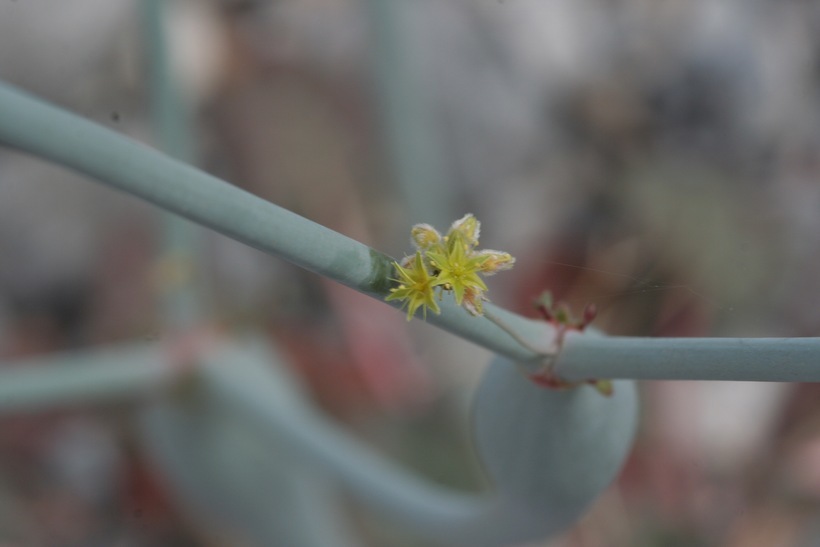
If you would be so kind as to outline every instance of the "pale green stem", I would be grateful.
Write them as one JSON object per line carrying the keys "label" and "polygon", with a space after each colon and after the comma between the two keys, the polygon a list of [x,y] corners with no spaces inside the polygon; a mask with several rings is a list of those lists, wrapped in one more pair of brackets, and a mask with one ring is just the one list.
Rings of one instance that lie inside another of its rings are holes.
{"label": "pale green stem", "polygon": [[[174,74],[168,44],[168,34],[164,28],[167,0],[143,0],[141,4],[143,36],[147,65],[146,69],[149,75],[152,123],[161,150],[174,158],[195,164],[195,141],[191,128],[189,108],[180,89],[180,84]],[[192,277],[197,275],[195,248],[199,240],[194,227],[177,216],[165,213],[163,217],[160,262],[181,272],[181,277],[173,276],[160,282],[162,317],[167,326],[178,329],[190,328],[200,317],[199,300]]]}
{"label": "pale green stem", "polygon": [[790,382],[820,382],[820,338],[668,338],[608,337],[567,332],[554,371],[565,379],[606,378],[755,381]]}
{"label": "pale green stem", "polygon": [[[387,296],[393,275],[392,258],[225,182],[105,128],[31,97],[7,85],[0,84],[0,142],[69,167],[108,185],[139,197],[256,248],[278,256],[316,273],[328,277],[380,300]],[[428,315],[429,322],[517,361],[537,359],[532,353],[491,322],[470,316],[463,310],[445,301],[440,315]],[[494,312],[535,346],[550,335],[550,327],[498,309]]]}
{"label": "pale green stem", "polygon": [[416,530],[418,534],[451,544],[477,546],[508,544],[521,525],[521,506],[511,497],[494,493],[462,493],[422,479],[388,460],[345,432],[296,396],[297,392],[283,376],[286,369],[276,365],[278,359],[257,341],[247,337],[238,344],[206,355],[204,371],[215,394],[231,406],[238,409],[250,420],[259,424],[286,451],[305,463],[325,472],[341,481],[355,497],[374,510]]}
{"label": "pale green stem", "polygon": [[[95,124],[30,97],[12,87],[0,84],[0,142],[70,167],[111,186],[137,196],[254,247],[279,256],[309,270],[328,277],[382,301],[389,291],[393,259],[364,245]],[[668,339],[599,337],[591,333],[579,334],[569,332],[554,371],[569,380],[591,378],[716,379],[820,382],[820,338],[774,339]],[[547,323],[533,321],[489,305],[487,309],[532,346],[545,349],[537,355],[491,321],[472,317],[446,299],[440,315],[429,315],[427,321],[518,362],[528,362],[535,368],[550,351],[555,332]]]}
{"label": "pale green stem", "polygon": [[370,53],[385,140],[394,178],[404,198],[405,208],[414,222],[422,222],[443,226],[451,221],[450,215],[453,204],[453,186],[449,180],[440,141],[441,127],[436,125],[429,94],[430,86],[425,84],[418,47],[414,47],[413,40],[408,24],[417,9],[412,3],[404,0],[369,0],[366,4],[373,46]]}
{"label": "pale green stem", "polygon": [[160,346],[153,344],[133,344],[108,348],[57,354],[8,362],[4,362],[0,374],[0,412],[28,412],[75,404],[85,405],[108,401],[122,402],[122,398],[142,396],[155,391],[157,387],[167,383],[177,374]]}
{"label": "pale green stem", "polygon": [[484,317],[499,327],[523,347],[535,354],[545,359],[553,360],[556,354],[548,352],[543,348],[536,347],[527,340],[520,336],[518,332],[499,317],[489,310],[485,309],[483,313]]}

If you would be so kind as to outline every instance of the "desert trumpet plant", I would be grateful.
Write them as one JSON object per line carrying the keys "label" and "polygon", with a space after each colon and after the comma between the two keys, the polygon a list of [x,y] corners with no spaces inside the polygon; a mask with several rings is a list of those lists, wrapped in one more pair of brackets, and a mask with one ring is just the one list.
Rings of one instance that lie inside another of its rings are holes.
{"label": "desert trumpet plant", "polygon": [[[477,450],[496,487],[493,493],[480,497],[448,491],[405,474],[362,447],[304,401],[292,401],[269,365],[276,359],[262,352],[254,357],[247,342],[226,353],[208,353],[198,374],[206,380],[205,403],[218,400],[236,410],[238,418],[257,429],[230,445],[222,434],[213,433],[221,408],[212,413],[197,412],[196,400],[167,393],[148,411],[144,432],[161,462],[180,476],[179,487],[210,488],[224,479],[231,483],[212,497],[250,517],[246,507],[259,511],[255,526],[267,523],[267,506],[254,500],[245,506],[233,496],[256,494],[274,498],[280,490],[262,487],[253,475],[246,481],[251,487],[236,493],[228,473],[256,469],[259,451],[234,448],[266,440],[265,449],[275,452],[285,448],[294,462],[333,475],[365,504],[438,541],[458,545],[500,545],[537,538],[570,525],[599,492],[611,481],[629,450],[635,429],[637,400],[633,382],[617,379],[820,381],[820,338],[666,338],[608,337],[585,329],[588,313],[580,323],[555,308],[543,306],[544,321],[534,321],[487,304],[482,276],[511,267],[514,259],[506,253],[477,250],[480,223],[470,214],[457,221],[444,236],[427,225],[416,225],[412,234],[416,251],[410,259],[396,262],[386,255],[113,132],[0,84],[0,143],[54,161],[264,251],[270,253],[378,299],[406,307],[410,318],[421,308],[434,310],[430,322],[498,353],[475,399],[473,417]],[[30,365],[37,372],[10,377],[11,368],[0,371],[0,398],[19,408],[33,401],[39,405],[136,392],[139,386],[150,389],[168,376],[163,370],[133,367],[120,351],[110,355],[112,369],[87,355],[76,357],[93,365],[81,374],[76,367]],[[539,389],[518,371],[542,372],[545,359],[555,377],[572,384],[591,378],[616,378],[611,396],[603,397],[587,386],[561,391]],[[156,357],[151,350],[136,357],[147,367]],[[211,455],[227,458],[248,457],[230,467]],[[74,382],[63,382],[56,376],[58,368]],[[463,308],[485,317],[478,320],[465,314]],[[179,410],[179,421],[165,418]],[[202,499],[196,489],[189,499]]]}
{"label": "desert trumpet plant", "polygon": [[[283,382],[269,376],[275,359],[263,353],[254,358],[246,342],[234,353],[207,352],[197,375],[208,387],[203,399],[209,404],[218,399],[235,409],[241,422],[258,430],[227,445],[216,414],[197,411],[198,397],[177,397],[173,389],[145,410],[144,435],[157,462],[175,479],[174,488],[191,493],[183,499],[217,515],[236,514],[243,527],[259,529],[262,538],[269,508],[263,494],[275,497],[276,487],[261,488],[253,470],[260,472],[257,458],[241,459],[259,451],[236,449],[257,442],[276,452],[282,447],[314,477],[318,468],[339,481],[364,504],[405,526],[440,542],[457,545],[492,546],[534,539],[568,526],[613,478],[631,444],[636,415],[634,391],[628,381],[610,397],[601,397],[591,389],[556,391],[539,389],[517,371],[522,362],[540,363],[554,335],[554,326],[483,305],[486,289],[480,276],[511,267],[513,260],[507,253],[477,250],[480,223],[470,214],[459,220],[443,236],[423,225],[415,230],[417,249],[412,261],[399,263],[413,283],[432,290],[436,299],[406,300],[389,279],[403,276],[389,257],[105,129],[0,85],[0,142],[61,163],[255,247],[265,250],[380,299],[393,295],[396,304],[427,308],[441,310],[432,322],[509,358],[497,358],[475,402],[474,422],[478,452],[490,472],[496,491],[478,496],[446,490],[419,479],[378,458],[307,405],[279,395]],[[37,379],[23,378],[27,398],[57,401],[85,396],[85,389],[121,389],[122,369],[130,364],[111,356],[111,382],[82,386],[65,395],[61,382],[42,382],[38,378],[51,375],[51,367],[38,369]],[[473,312],[492,312],[538,352],[521,344],[488,320],[477,320],[464,313],[465,302],[475,305]],[[20,383],[1,382],[20,399]],[[245,505],[248,494],[263,496]],[[206,498],[220,502],[212,507],[202,502]],[[243,470],[248,481],[233,480]],[[252,484],[254,488],[238,489],[238,484]]]}

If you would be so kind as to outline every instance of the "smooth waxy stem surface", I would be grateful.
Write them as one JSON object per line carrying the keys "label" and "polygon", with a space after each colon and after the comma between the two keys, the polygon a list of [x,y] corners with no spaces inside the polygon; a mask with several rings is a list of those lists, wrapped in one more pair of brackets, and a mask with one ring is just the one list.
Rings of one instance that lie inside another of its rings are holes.
{"label": "smooth waxy stem surface", "polygon": [[[474,401],[473,423],[477,449],[494,485],[493,491],[477,495],[442,488],[408,472],[371,450],[314,409],[275,352],[257,338],[211,352],[206,358],[197,384],[148,410],[143,423],[148,446],[184,501],[217,518],[228,519],[263,542],[270,542],[281,523],[271,529],[271,511],[282,511],[278,492],[319,489],[332,495],[333,489],[316,481],[320,476],[337,483],[365,507],[419,535],[447,545],[489,547],[542,538],[570,526],[616,475],[632,443],[637,413],[635,389],[631,382],[617,382],[613,397],[604,397],[588,386],[563,392],[541,389],[519,374],[512,364],[498,358],[488,370]],[[326,503],[316,509],[335,534],[342,536],[340,520]],[[326,545],[303,536],[296,545]],[[300,521],[295,517],[287,521],[296,526]]]}
{"label": "smooth waxy stem surface", "polygon": [[538,387],[521,375],[505,358],[497,357],[486,372],[475,400],[474,427],[477,448],[489,474],[494,479],[498,496],[520,523],[518,530],[508,541],[520,541],[546,536],[570,526],[615,478],[632,446],[638,418],[638,400],[634,382],[616,381],[613,395],[606,398],[589,386],[562,391],[548,390]]}

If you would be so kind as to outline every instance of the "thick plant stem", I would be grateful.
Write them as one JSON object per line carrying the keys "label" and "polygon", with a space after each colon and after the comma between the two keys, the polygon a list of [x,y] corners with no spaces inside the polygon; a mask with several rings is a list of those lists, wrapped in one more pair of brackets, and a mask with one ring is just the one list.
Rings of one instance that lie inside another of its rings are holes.
{"label": "thick plant stem", "polygon": [[163,348],[156,344],[135,344],[108,348],[57,354],[46,357],[34,357],[15,362],[5,362],[0,370],[0,412],[27,412],[50,409],[65,405],[79,404],[84,405],[108,401],[121,402],[124,398],[142,396],[155,392],[158,386],[166,385],[179,375],[180,371],[173,366]]}
{"label": "thick plant stem", "polygon": [[543,348],[539,348],[534,346],[527,340],[520,336],[518,332],[499,317],[489,310],[485,310],[483,316],[500,328],[523,347],[529,350],[534,354],[546,360],[553,360],[556,356],[555,354],[549,353]]}
{"label": "thick plant stem", "polygon": [[[495,490],[487,493],[467,493],[441,487],[401,468],[349,435],[319,413],[302,394],[298,383],[264,340],[255,336],[214,348],[204,356],[199,394],[193,389],[174,402],[166,400],[147,410],[143,424],[155,456],[175,470],[174,477],[187,487],[189,499],[199,500],[223,495],[206,478],[217,464],[217,474],[243,468],[242,456],[256,452],[228,449],[229,458],[213,454],[226,435],[218,420],[228,418],[223,426],[236,433],[243,429],[257,443],[271,442],[277,457],[285,457],[341,481],[353,498],[393,521],[442,544],[494,547],[536,539],[566,527],[612,479],[631,445],[637,416],[635,391],[629,382],[620,382],[613,397],[605,398],[590,390],[547,392],[533,386],[499,358],[490,370],[492,376],[477,393],[473,418],[480,457],[488,464]],[[250,501],[251,511],[267,511],[269,507]],[[255,486],[266,484],[258,470],[254,472]],[[237,446],[246,446],[236,436]],[[253,493],[245,491],[243,500]]]}
{"label": "thick plant stem", "polygon": [[[103,183],[141,198],[260,250],[276,255],[304,268],[337,281],[380,300],[387,294],[394,274],[391,257],[282,208],[114,132],[31,97],[8,85],[0,84],[0,143],[40,156],[85,174]],[[530,361],[538,358],[490,321],[471,317],[460,308],[445,301],[441,315],[428,316],[429,322],[516,361]],[[549,327],[499,309],[495,313],[533,345],[540,346],[543,338],[549,338]]]}
{"label": "thick plant stem", "polygon": [[556,374],[569,380],[597,378],[760,381],[785,382],[820,382],[820,338],[664,338],[608,337],[568,332],[555,365]]}
{"label": "thick plant stem", "polygon": [[[382,300],[389,290],[393,259],[386,255],[102,127],[33,98],[9,86],[0,84],[0,143],[49,159],[88,175],[108,185],[134,195],[247,244]],[[820,338],[772,339],[672,339],[601,337],[589,332],[582,334],[568,332],[555,366],[555,373],[569,381],[590,378],[742,380],[805,382],[820,381]],[[470,316],[446,299],[440,315],[429,315],[427,321],[520,363],[524,361],[536,369],[551,348],[555,332],[548,324],[527,319],[488,304],[486,309],[534,348],[545,348],[537,355],[491,321]]]}
{"label": "thick plant stem", "polygon": [[403,0],[369,0],[365,4],[373,45],[371,55],[373,75],[379,101],[381,120],[395,181],[404,199],[406,210],[413,222],[422,222],[443,226],[451,221],[450,215],[454,199],[440,141],[441,130],[436,125],[429,95],[429,87],[423,84],[423,63],[409,27],[415,6]]}
{"label": "thick plant stem", "polygon": [[[195,138],[190,128],[191,124],[189,109],[174,73],[168,43],[168,34],[164,26],[168,2],[164,0],[143,0],[141,4],[143,35],[150,86],[152,123],[159,147],[168,155],[183,161],[195,163]],[[196,250],[199,238],[194,226],[175,215],[164,213],[161,234],[161,251],[157,265],[162,317],[167,327],[181,330],[192,327],[201,317],[200,294],[197,290]]]}

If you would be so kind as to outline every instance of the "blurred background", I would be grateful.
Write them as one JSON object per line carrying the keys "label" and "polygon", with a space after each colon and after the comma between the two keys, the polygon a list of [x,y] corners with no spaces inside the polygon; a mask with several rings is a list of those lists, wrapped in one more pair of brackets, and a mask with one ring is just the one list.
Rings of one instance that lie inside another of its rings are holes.
{"label": "blurred background", "polygon": [[[423,221],[443,229],[469,211],[483,222],[481,246],[512,252],[517,267],[489,280],[493,302],[533,317],[532,300],[547,289],[578,313],[590,302],[600,309],[595,325],[612,334],[643,336],[820,336],[820,4],[808,1],[480,0],[174,0],[162,12],[171,75],[182,100],[173,114],[184,122],[177,150],[165,149],[234,184],[398,258],[410,251],[409,227]],[[356,293],[208,231],[195,229],[186,250],[194,257],[195,324],[217,324],[230,331],[262,330],[281,352],[318,407],[379,450],[443,485],[478,490],[483,483],[470,449],[466,414],[488,353]],[[820,387],[761,383],[645,382],[641,432],[623,474],[577,526],[563,535],[534,545],[556,547],[639,546],[810,546],[820,542]],[[162,304],[168,252],[160,211],[34,158],[0,149],[0,362],[122,341],[164,339],[169,325]],[[146,452],[128,404],[108,404],[0,416],[0,546],[252,546],[241,531],[209,520],[184,503]],[[138,0],[0,1],[0,78],[99,123],[158,147],[163,146],[152,82],[152,39]],[[408,531],[389,526],[335,492],[339,507],[358,544],[380,546],[428,545]]]}

